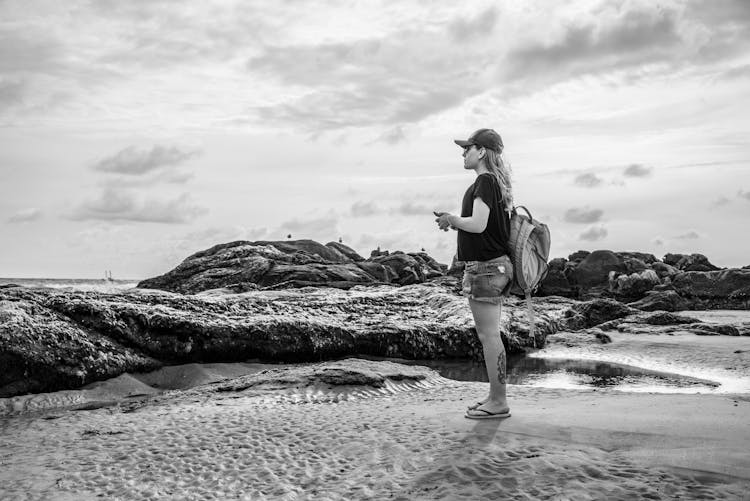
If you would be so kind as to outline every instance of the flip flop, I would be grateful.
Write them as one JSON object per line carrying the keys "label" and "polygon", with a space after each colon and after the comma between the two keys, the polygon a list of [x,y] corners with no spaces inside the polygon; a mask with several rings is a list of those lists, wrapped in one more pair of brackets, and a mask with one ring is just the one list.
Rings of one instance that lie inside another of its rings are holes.
{"label": "flip flop", "polygon": [[478,402],[474,404],[469,406],[468,407],[469,410],[474,410],[478,407],[484,404],[486,402]]}
{"label": "flip flop", "polygon": [[[467,410],[465,417],[471,419],[490,419],[507,418],[511,416],[509,411],[494,413],[481,409],[476,408]],[[479,412],[484,414],[473,414],[470,412]]]}

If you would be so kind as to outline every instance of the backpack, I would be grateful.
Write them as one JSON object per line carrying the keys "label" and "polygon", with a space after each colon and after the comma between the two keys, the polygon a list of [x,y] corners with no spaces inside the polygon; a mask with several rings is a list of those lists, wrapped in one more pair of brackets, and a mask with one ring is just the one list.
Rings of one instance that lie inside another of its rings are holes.
{"label": "backpack", "polygon": [[[538,287],[547,274],[550,245],[550,233],[547,225],[533,218],[527,208],[522,206],[513,207],[510,220],[510,235],[509,244],[514,275],[510,291],[511,293],[525,296],[529,327],[529,334],[532,339],[533,345],[536,348],[534,314],[531,295]],[[526,215],[519,213],[518,209],[523,209]]]}

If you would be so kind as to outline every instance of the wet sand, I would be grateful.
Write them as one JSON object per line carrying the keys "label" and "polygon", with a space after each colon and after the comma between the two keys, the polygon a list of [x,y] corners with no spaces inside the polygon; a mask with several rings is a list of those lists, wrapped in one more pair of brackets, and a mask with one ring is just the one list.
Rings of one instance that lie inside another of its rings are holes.
{"label": "wet sand", "polygon": [[[750,400],[747,396],[638,394],[604,390],[565,390],[509,385],[511,419],[472,421],[463,417],[466,406],[485,395],[487,383],[451,381],[433,373],[423,381],[389,380],[382,389],[369,386],[296,385],[293,380],[250,387],[225,387],[218,392],[216,384],[123,401],[116,405],[86,410],[63,410],[0,419],[0,499],[228,499],[478,499],[744,499],[750,487]],[[123,395],[121,385],[138,394],[138,385],[125,376],[105,390]],[[206,375],[181,374],[199,381]]]}

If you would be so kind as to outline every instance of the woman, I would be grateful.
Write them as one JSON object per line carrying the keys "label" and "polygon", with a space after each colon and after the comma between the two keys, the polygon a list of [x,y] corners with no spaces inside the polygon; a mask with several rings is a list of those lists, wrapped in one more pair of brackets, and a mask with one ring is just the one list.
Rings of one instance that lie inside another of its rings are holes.
{"label": "woman", "polygon": [[499,332],[499,326],[502,297],[507,295],[513,274],[508,243],[510,232],[510,214],[513,202],[509,169],[502,157],[503,143],[498,133],[491,129],[479,129],[467,140],[454,140],[463,149],[464,169],[475,171],[476,179],[463,196],[461,217],[447,213],[435,212],[440,230],[457,229],[458,260],[464,262],[463,292],[467,296],[478,336],[482,344],[490,388],[488,397],[469,408],[466,413],[466,418],[477,419],[505,418],[510,416],[506,395],[506,354]]}

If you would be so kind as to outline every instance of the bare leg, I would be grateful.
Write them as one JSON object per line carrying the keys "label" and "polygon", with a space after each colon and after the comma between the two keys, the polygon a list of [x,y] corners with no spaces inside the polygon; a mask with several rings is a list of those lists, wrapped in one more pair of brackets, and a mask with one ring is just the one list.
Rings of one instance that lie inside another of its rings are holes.
{"label": "bare leg", "polygon": [[508,410],[506,395],[506,352],[499,331],[500,316],[501,306],[493,304],[469,299],[469,303],[475,323],[477,333],[483,348],[484,358],[490,386],[489,395],[478,408],[494,413],[503,412]]}

